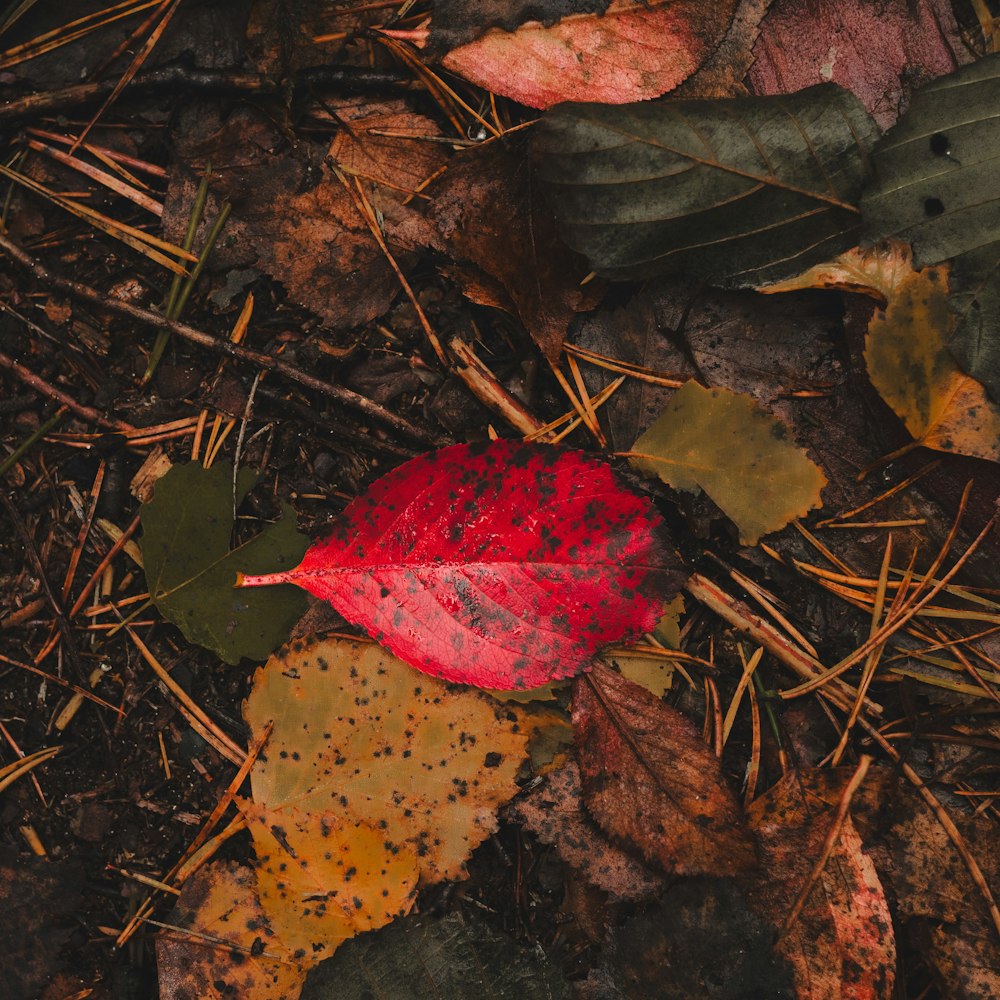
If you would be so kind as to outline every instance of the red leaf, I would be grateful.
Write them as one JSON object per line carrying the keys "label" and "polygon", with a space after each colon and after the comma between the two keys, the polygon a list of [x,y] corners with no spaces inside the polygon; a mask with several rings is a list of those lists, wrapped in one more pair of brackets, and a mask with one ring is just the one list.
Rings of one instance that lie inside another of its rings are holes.
{"label": "red leaf", "polygon": [[[613,0],[600,15],[591,12],[574,14],[548,26],[538,21],[527,21],[512,32],[492,28],[473,41],[450,50],[442,59],[443,66],[480,86],[534,108],[546,108],[563,101],[589,101],[619,104],[657,97],[675,87],[693,73],[715,49],[726,32],[737,3],[733,0],[708,5],[702,0]],[[389,30],[385,33],[421,43],[424,34]]]}
{"label": "red leaf", "polygon": [[701,740],[692,721],[643,688],[603,665],[573,684],[573,721],[585,803],[592,816],[606,831],[669,874],[690,875],[732,875],[755,865],[755,849],[735,798],[724,777],[718,760]]}
{"label": "red leaf", "polygon": [[380,479],[337,518],[328,537],[312,546],[299,566],[290,572],[241,579],[244,586],[293,582],[326,601],[405,661],[435,676],[495,689],[528,688],[578,672],[601,646],[650,630],[657,620],[669,584],[679,582],[675,563],[657,534],[663,523],[650,502],[623,488],[606,465],[573,451],[509,440],[456,446],[413,459]]}

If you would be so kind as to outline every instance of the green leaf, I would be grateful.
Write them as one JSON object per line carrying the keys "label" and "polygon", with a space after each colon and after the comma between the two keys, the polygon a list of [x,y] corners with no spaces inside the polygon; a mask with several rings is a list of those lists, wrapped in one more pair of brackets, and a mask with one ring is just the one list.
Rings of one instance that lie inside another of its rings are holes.
{"label": "green leaf", "polygon": [[996,181],[1000,167],[1000,54],[993,54],[923,87],[915,95],[909,109],[875,147],[873,154],[877,180],[865,193],[861,203],[865,238],[872,241],[891,236],[911,242],[917,268],[953,259],[949,308],[960,317],[948,347],[965,372],[984,384],[995,401],[1000,401],[1000,188]]}
{"label": "green leaf", "polygon": [[671,272],[688,274],[728,287],[748,287],[786,279],[849,248],[856,242],[861,220],[856,206],[867,171],[867,154],[879,134],[874,122],[854,95],[830,83],[789,95],[721,100],[659,100],[620,106],[589,104],[562,105],[543,117],[532,147],[537,167],[567,244],[587,255],[595,272],[611,278],[636,278]]}
{"label": "green leaf", "polygon": [[493,1000],[570,1000],[571,992],[556,966],[538,949],[520,947],[513,938],[490,929],[481,919],[454,914],[442,918],[410,917],[395,921],[392,925],[347,942],[330,958],[311,971],[301,994],[301,1000],[365,1000],[376,997],[397,1000],[471,1000],[478,997]]}
{"label": "green leaf", "polygon": [[912,243],[916,268],[946,260],[1000,239],[1000,187],[996,182],[1000,160],[1000,55],[995,53],[922,87],[914,96],[910,108],[877,144],[872,154],[877,180],[867,188],[861,203],[866,238],[873,241],[892,236]]}
{"label": "green leaf", "polygon": [[777,530],[821,503],[820,494],[827,477],[790,438],[787,426],[761,408],[752,397],[722,389],[706,389],[690,380],[673,397],[654,423],[633,445],[631,462],[643,472],[656,475],[675,489],[691,491],[701,488],[738,527],[743,544],[755,544],[762,535]]}
{"label": "green leaf", "polygon": [[1000,402],[1000,240],[979,249],[970,251],[956,258],[951,269],[949,307],[959,318],[948,344],[949,350],[964,371],[984,385],[993,401]]}
{"label": "green leaf", "polygon": [[[290,569],[301,560],[309,540],[296,530],[294,511],[282,504],[283,517],[237,549],[230,551],[233,522],[233,471],[230,463],[217,463],[207,470],[195,462],[175,466],[156,483],[154,498],[141,508],[142,548],[147,583],[153,604],[191,640],[214,651],[227,662],[235,665],[241,658],[262,659],[287,638],[292,625],[305,612],[306,598],[296,586],[280,586],[262,592],[233,588],[237,572],[252,574]],[[251,470],[241,469],[237,479],[236,504],[242,502],[257,477]]]}

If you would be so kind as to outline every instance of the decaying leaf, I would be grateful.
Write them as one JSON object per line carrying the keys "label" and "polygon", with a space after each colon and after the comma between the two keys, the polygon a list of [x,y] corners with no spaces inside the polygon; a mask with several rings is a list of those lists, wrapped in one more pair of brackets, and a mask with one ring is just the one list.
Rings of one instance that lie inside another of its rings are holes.
{"label": "decaying leaf", "polygon": [[584,257],[568,249],[557,235],[554,221],[526,162],[513,140],[476,146],[455,155],[443,177],[429,189],[433,199],[428,210],[450,254],[457,260],[466,261],[482,273],[472,280],[464,274],[460,283],[464,295],[478,303],[502,308],[516,316],[547,358],[558,360],[569,323],[577,313],[592,308],[599,298],[601,281],[580,286],[590,269]]}
{"label": "decaying leaf", "polygon": [[[647,689],[659,697],[663,696],[673,687],[674,663],[667,658],[654,653],[630,652],[626,654],[610,654],[608,658],[616,665],[623,676]],[[665,649],[680,649],[679,617],[684,611],[684,595],[677,594],[665,607],[664,616],[653,631],[653,636]]]}
{"label": "decaying leaf", "polygon": [[297,996],[306,977],[281,939],[276,936],[257,896],[257,877],[252,870],[232,862],[214,862],[189,877],[170,916],[170,923],[183,930],[161,932],[156,941],[158,978],[161,1000],[226,1000],[235,996],[256,1000],[288,1000]]}
{"label": "decaying leaf", "polygon": [[[295,564],[307,548],[307,538],[297,532],[294,511],[284,504],[282,518],[236,549],[230,549],[233,526],[233,465],[222,461],[206,470],[197,462],[175,465],[156,482],[153,499],[141,507],[143,565],[152,602],[166,618],[178,626],[189,640],[216,651],[227,663],[236,664],[242,657],[261,660],[283,641],[306,607],[301,595],[288,586],[270,593],[258,595],[234,590],[231,585],[234,573],[262,571]],[[250,469],[239,470],[235,500],[238,507],[257,478]]]}
{"label": "decaying leaf", "polygon": [[1000,100],[1000,54],[993,54],[926,85],[915,94],[910,108],[880,140],[872,152],[877,176],[861,200],[867,239],[876,240],[891,236],[912,243],[916,267],[938,263],[1000,239],[1000,194],[995,183],[995,161],[1000,152],[1000,127],[995,112]]}
{"label": "decaying leaf", "polygon": [[764,286],[759,290],[766,294],[776,294],[813,288],[831,289],[868,295],[884,305],[891,301],[902,282],[912,274],[912,253],[908,244],[886,239],[869,248],[853,248],[826,263],[817,265],[790,279]]}
{"label": "decaying leaf", "polygon": [[1000,272],[1000,202],[995,183],[995,164],[1000,152],[1000,128],[995,111],[1000,99],[1000,54],[992,54],[918,90],[908,111],[872,151],[878,179],[865,193],[862,203],[867,237],[875,239],[890,235],[912,242],[917,267],[953,259],[951,308],[959,318],[949,344],[963,370],[986,385],[995,400],[1000,400],[1000,299],[997,289]]}
{"label": "decaying leaf", "polygon": [[588,256],[594,270],[609,278],[647,277],[665,273],[682,273],[728,287],[751,287],[788,278],[855,245],[861,222],[856,204],[867,174],[867,154],[878,135],[875,124],[852,94],[833,85],[821,85],[788,96],[696,101],[659,100],[619,107],[595,104],[565,105],[544,116],[533,141],[536,165],[568,244]]}
{"label": "decaying leaf", "polygon": [[524,23],[511,32],[492,28],[476,40],[447,52],[442,61],[443,66],[482,87],[535,108],[546,108],[563,101],[597,101],[609,104],[621,104],[660,96],[690,76],[718,45],[727,28],[737,0],[708,5],[696,0],[613,0],[600,15],[590,12],[569,15],[549,26],[535,21]]}
{"label": "decaying leaf", "polygon": [[551,844],[566,863],[575,869],[592,885],[608,893],[613,899],[636,900],[653,897],[662,889],[663,879],[610,841],[586,814],[583,806],[579,768],[571,762],[558,770],[547,774],[545,781],[510,807],[509,815],[536,834],[543,843]]}
{"label": "decaying leaf", "polygon": [[955,321],[948,304],[947,269],[942,267],[913,272],[899,287],[894,298],[884,310],[877,311],[870,324],[866,341],[865,358],[872,384],[903,421],[915,440],[926,447],[1000,462],[1000,406],[990,401],[982,385],[961,371],[948,350],[948,338]]}
{"label": "decaying leaf", "polygon": [[[514,778],[524,756],[528,734],[511,708],[473,690],[449,691],[444,683],[417,672],[372,643],[333,639],[319,642],[298,641],[273,656],[257,674],[243,713],[255,736],[261,735],[269,721],[275,722],[268,744],[251,771],[253,798],[263,820],[276,811],[292,808],[319,816],[333,814],[336,824],[363,824],[378,831],[377,846],[385,857],[361,870],[395,869],[400,855],[411,857],[423,881],[460,877],[467,857],[496,827],[495,809],[517,792]],[[323,854],[325,842],[313,820],[310,851]]]}
{"label": "decaying leaf", "polygon": [[741,541],[748,545],[821,504],[820,491],[827,481],[823,473],[790,438],[787,427],[760,407],[751,397],[721,389],[706,389],[691,380],[675,394],[654,424],[634,443],[631,460],[641,471],[657,476],[676,489],[691,491],[700,488],[739,526]]}
{"label": "decaying leaf", "polygon": [[529,950],[476,918],[455,913],[442,918],[411,917],[398,921],[384,930],[361,937],[342,948],[337,955],[311,972],[301,995],[303,1000],[369,1000],[374,997],[396,1000],[467,1000],[470,996],[504,1000],[570,1000],[571,993],[558,968],[537,947]]}
{"label": "decaying leaf", "polygon": [[[799,997],[806,1000],[835,997],[877,1000],[891,995],[895,972],[895,937],[887,900],[871,859],[864,852],[858,835],[848,815],[829,860],[797,918],[779,940],[778,950],[792,965]],[[810,773],[789,774],[750,807],[748,817],[761,845],[763,873],[751,898],[752,905],[781,928],[822,853],[834,815],[818,795],[810,794]],[[819,771],[821,792],[826,790],[826,774]]]}
{"label": "decaying leaf", "polygon": [[384,476],[346,508],[327,537],[314,545],[297,568],[286,573],[244,577],[243,587],[294,582],[327,601],[408,663],[444,679],[496,689],[529,688],[579,672],[600,646],[641,633],[654,625],[670,585],[680,577],[660,536],[662,521],[650,502],[620,485],[608,466],[577,452],[541,445],[501,440],[479,444],[453,446],[410,461]]}
{"label": "decaying leaf", "polygon": [[573,720],[577,733],[577,753],[587,809],[603,829],[667,873],[682,875],[709,873],[714,875],[735,874],[755,865],[754,848],[734,795],[725,781],[718,760],[699,737],[693,723],[678,711],[602,664],[574,683]]}
{"label": "decaying leaf", "polygon": [[875,6],[866,0],[812,0],[807,5],[795,0],[775,0],[763,21],[748,76],[749,85],[755,94],[785,93],[826,81],[837,83],[855,93],[882,128],[892,125],[916,82],[948,73],[957,67],[956,53],[962,48],[950,3],[939,0],[884,0]]}
{"label": "decaying leaf", "polygon": [[790,967],[773,953],[773,928],[749,907],[743,890],[735,879],[703,877],[676,880],[655,905],[641,910],[619,927],[613,927],[602,947],[602,961],[583,985],[596,987],[579,994],[587,1000],[753,1000],[796,1000]]}
{"label": "decaying leaf", "polygon": [[372,822],[359,821],[342,809],[326,812],[285,803],[278,807],[245,802],[239,804],[254,840],[260,903],[271,925],[300,965],[306,969],[329,957],[341,943],[354,935],[380,927],[408,911],[415,897],[418,867],[415,854],[386,847],[387,833]]}

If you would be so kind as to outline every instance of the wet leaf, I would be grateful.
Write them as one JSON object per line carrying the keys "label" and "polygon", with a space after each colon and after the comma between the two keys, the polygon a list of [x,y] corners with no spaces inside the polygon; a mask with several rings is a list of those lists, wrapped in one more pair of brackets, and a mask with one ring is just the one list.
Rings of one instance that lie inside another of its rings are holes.
{"label": "wet leaf", "polygon": [[876,145],[872,153],[877,178],[865,191],[861,204],[865,225],[865,236],[873,241],[891,236],[912,243],[916,267],[938,263],[1000,239],[1000,192],[995,183],[995,164],[1000,152],[1000,126],[995,113],[1000,100],[1000,54],[992,54],[926,85],[915,94],[910,108]]}
{"label": "wet leaf", "polygon": [[276,807],[245,802],[240,805],[254,841],[260,904],[270,923],[300,965],[307,969],[333,954],[340,944],[357,934],[383,926],[409,910],[414,900],[418,873],[416,854],[386,848],[387,832],[376,827],[374,817],[371,822],[345,817],[345,810],[327,811],[287,804]]}
{"label": "wet leaf", "polygon": [[597,303],[603,282],[592,282],[580,287],[590,268],[583,257],[568,249],[558,236],[552,215],[532,177],[528,165],[513,139],[500,143],[490,143],[460,152],[450,161],[448,171],[430,189],[433,199],[428,210],[452,258],[472,264],[478,271],[474,281],[465,273],[459,281],[463,294],[477,303],[501,308],[517,317],[544,354],[553,361],[559,359],[568,324],[577,313],[588,310]]}
{"label": "wet leaf", "polygon": [[641,687],[628,681],[602,664],[574,683],[573,720],[577,733],[577,752],[587,809],[603,829],[669,874],[687,875],[707,873],[719,875],[743,872],[755,864],[754,848],[734,796],[722,774],[718,759],[702,742],[692,721]]}
{"label": "wet leaf", "polygon": [[706,389],[691,380],[673,396],[654,424],[634,443],[631,462],[644,472],[658,476],[675,489],[691,491],[701,488],[739,526],[741,542],[752,545],[763,535],[776,530],[821,504],[820,491],[827,481],[823,473],[791,439],[787,427],[760,407],[751,397],[721,389]]}
{"label": "wet leaf", "polygon": [[337,955],[311,972],[301,995],[302,1000],[366,1000],[376,997],[398,1000],[465,1000],[482,997],[500,1000],[570,1000],[571,992],[557,967],[538,948],[526,949],[506,935],[497,932],[478,919],[456,913],[442,918],[409,917],[377,933],[366,935],[344,946]]}
{"label": "wet leaf", "polygon": [[852,94],[832,85],[821,85],[788,96],[707,101],[661,100],[619,107],[593,104],[566,105],[544,115],[533,142],[536,165],[567,243],[587,256],[596,272],[610,278],[646,277],[666,273],[682,273],[730,287],[750,287],[788,278],[855,245],[860,227],[856,203],[867,174],[866,156],[877,135],[875,124]]}
{"label": "wet leaf", "polygon": [[762,23],[760,34],[753,51],[756,58],[749,70],[748,85],[755,94],[785,93],[827,81],[846,87],[860,99],[882,128],[892,125],[916,82],[952,72],[956,67],[955,53],[961,44],[950,8],[933,0],[884,0],[876,6],[865,0],[813,0],[808,5],[795,0],[775,0]]}
{"label": "wet leaf", "polygon": [[552,845],[563,860],[577,871],[592,885],[608,893],[615,900],[638,900],[653,897],[663,888],[662,878],[610,841],[588,816],[583,807],[579,769],[575,763],[571,763],[547,775],[545,781],[511,806],[509,816],[535,834],[544,843]]}
{"label": "wet leaf", "polygon": [[[292,587],[282,587],[267,595],[234,590],[231,583],[236,572],[263,572],[295,564],[307,548],[307,539],[297,532],[294,510],[284,504],[282,518],[236,549],[230,549],[233,526],[233,465],[223,461],[206,470],[197,462],[175,465],[155,484],[154,498],[141,509],[143,559],[147,583],[153,604],[192,641],[211,649],[232,665],[244,657],[261,660],[282,642],[307,605]],[[235,498],[238,507],[257,478],[249,469],[240,470]]]}
{"label": "wet leaf", "polygon": [[1000,199],[995,182],[995,165],[1000,152],[1000,124],[995,113],[1000,100],[1000,55],[993,54],[925,86],[915,95],[910,109],[876,146],[873,154],[878,178],[862,199],[866,235],[873,240],[889,235],[912,242],[917,267],[953,259],[951,309],[960,317],[949,346],[964,371],[986,385],[994,400],[1000,401],[1000,295],[997,291],[1000,268]]}
{"label": "wet leaf", "polygon": [[951,269],[949,307],[957,316],[957,322],[948,343],[949,349],[963,370],[984,385],[994,402],[1000,402],[1000,240],[982,248],[964,253],[954,260]]}
{"label": "wet leaf", "polygon": [[[516,793],[515,776],[524,756],[528,733],[513,710],[474,690],[449,691],[444,683],[417,672],[372,643],[333,639],[318,642],[298,641],[276,654],[258,671],[243,714],[255,737],[261,735],[270,720],[275,724],[266,748],[251,771],[253,799],[263,818],[293,807],[305,814],[334,816],[331,833],[346,839],[350,824],[365,825],[359,836],[367,843],[367,828],[378,830],[376,847],[382,854],[360,871],[395,870],[399,858],[409,857],[423,881],[460,877],[470,851],[496,829],[495,809]],[[296,815],[293,824],[311,824],[302,836],[310,843],[302,858],[325,853],[322,825]]]}
{"label": "wet leaf", "polygon": [[[829,860],[797,919],[776,948],[792,965],[799,997],[805,1000],[834,997],[851,997],[857,1000],[878,1000],[891,995],[895,972],[895,938],[887,900],[872,861],[862,849],[861,841],[848,815]],[[790,774],[750,806],[748,818],[761,843],[762,875],[750,899],[753,906],[780,927],[791,912],[821,853],[833,819],[833,812],[811,788],[810,773]],[[821,793],[825,791],[827,774],[818,771]]]}
{"label": "wet leaf", "polygon": [[235,996],[256,1000],[285,1000],[298,996],[306,975],[291,958],[289,950],[274,932],[258,898],[256,875],[252,870],[232,862],[214,862],[189,877],[168,920],[175,926],[208,937],[190,936],[174,931],[163,932],[156,938],[157,967],[161,1000],[224,1000]]}
{"label": "wet leaf", "polygon": [[289,572],[244,578],[243,586],[294,582],[327,601],[409,664],[448,680],[497,689],[533,687],[578,672],[601,646],[642,633],[655,623],[670,585],[679,579],[674,559],[661,540],[662,521],[650,502],[620,485],[607,466],[580,453],[547,446],[499,440],[477,445],[456,445],[410,461],[384,476],[347,507],[326,538],[314,544],[298,567]]}
{"label": "wet leaf", "polygon": [[866,341],[865,358],[872,384],[903,421],[913,438],[926,447],[996,461],[1000,460],[1000,408],[989,400],[982,385],[960,371],[947,348],[949,333],[955,321],[948,307],[947,276],[946,268],[924,268],[903,281],[886,309],[877,311],[870,324]]}
{"label": "wet leaf", "polygon": [[574,13],[548,26],[535,20],[521,25],[513,32],[491,29],[476,40],[447,52],[442,61],[444,67],[491,91],[536,108],[546,108],[563,101],[590,101],[620,104],[661,96],[691,75],[713,51],[725,33],[736,6],[736,0],[706,6],[698,0],[613,0],[602,13]]}

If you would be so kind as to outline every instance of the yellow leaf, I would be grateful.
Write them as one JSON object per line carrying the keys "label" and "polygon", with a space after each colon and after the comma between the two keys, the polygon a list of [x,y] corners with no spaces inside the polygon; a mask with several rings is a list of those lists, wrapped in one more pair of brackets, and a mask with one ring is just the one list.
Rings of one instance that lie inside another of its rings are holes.
{"label": "yellow leaf", "polygon": [[299,963],[308,968],[329,957],[340,944],[356,934],[382,927],[411,908],[417,883],[417,857],[388,843],[386,833],[364,822],[347,821],[335,813],[310,811],[287,805],[273,809],[242,802],[241,807],[254,840],[258,861],[259,898],[271,925]]}
{"label": "yellow leaf", "polygon": [[635,442],[630,459],[641,471],[656,475],[675,489],[693,491],[700,487],[738,527],[743,544],[755,544],[762,535],[780,529],[791,520],[820,505],[820,491],[827,481],[822,471],[795,444],[786,425],[766,411],[750,396],[719,388],[706,389],[691,380],[676,392],[652,426]]}
{"label": "yellow leaf", "polygon": [[420,879],[430,882],[463,876],[465,859],[497,826],[495,810],[518,791],[514,779],[525,754],[527,736],[514,709],[471,689],[457,689],[412,668],[374,644],[330,639],[321,641],[298,641],[275,654],[257,674],[243,714],[256,737],[272,719],[275,725],[266,749],[250,771],[254,803],[271,811],[288,804],[306,812],[331,813],[347,822],[361,822],[379,830],[382,841],[417,857]]}
{"label": "yellow leaf", "polygon": [[222,1000],[235,997],[257,1000],[283,1000],[298,996],[307,974],[293,959],[283,940],[278,938],[259,902],[255,872],[232,862],[214,862],[188,878],[169,920],[175,926],[192,933],[166,931],[157,936],[156,945],[160,995],[165,998],[198,998],[202,1000]]}
{"label": "yellow leaf", "polygon": [[947,267],[933,267],[913,272],[901,282],[886,309],[877,311],[869,326],[864,356],[873,386],[900,417],[917,443],[930,448],[996,461],[1000,460],[1000,408],[989,400],[981,384],[960,371],[946,346],[955,318],[948,308]]}

